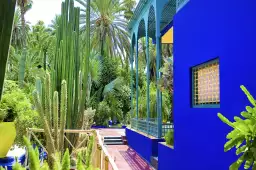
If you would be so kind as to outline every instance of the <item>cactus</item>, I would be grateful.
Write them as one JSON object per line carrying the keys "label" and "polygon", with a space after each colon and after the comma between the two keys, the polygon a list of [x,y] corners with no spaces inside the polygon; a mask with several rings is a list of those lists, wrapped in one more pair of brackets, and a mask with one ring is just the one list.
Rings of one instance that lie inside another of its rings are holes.
{"label": "cactus", "polygon": [[[82,58],[80,50],[80,43],[79,45],[80,33],[79,27],[80,9],[75,7],[74,6],[74,0],[66,0],[62,3],[62,7],[60,19],[60,23],[56,33],[57,39],[53,68],[52,72],[51,70],[54,91],[61,92],[61,88],[62,80],[66,80],[67,86],[67,102],[66,129],[81,129],[83,125],[84,116],[84,112],[86,104],[86,97],[88,86],[89,67],[89,63],[90,49],[87,49],[85,57]],[[77,143],[79,135],[68,135],[69,140],[75,145]],[[87,34],[88,38],[87,47],[90,47],[90,34]]]}
{"label": "cactus", "polygon": [[[66,123],[67,101],[67,84],[65,80],[62,81],[61,90],[61,99],[60,104],[59,103],[59,96],[57,91],[56,90],[52,96],[52,92],[51,77],[49,73],[46,73],[46,77],[43,84],[44,84],[44,88],[40,87],[38,87],[38,89],[42,89],[41,97],[39,96],[39,92],[35,91],[33,95],[36,107],[37,110],[40,116],[43,121],[44,128],[46,139],[46,147],[49,157],[49,163],[51,167],[53,164],[53,158],[52,156],[57,152],[63,153],[64,137],[64,131]],[[54,128],[54,130],[51,129],[52,125]],[[60,105],[60,111],[59,109],[59,105]],[[60,114],[60,118],[59,120],[59,116]],[[44,99],[44,101],[41,100]],[[50,114],[53,113],[53,115]]]}
{"label": "cactus", "polygon": [[59,109],[59,103],[58,92],[56,91],[54,92],[53,101],[53,119],[54,123],[53,121],[54,133],[54,137],[56,149],[59,150],[59,113],[58,115]]}
{"label": "cactus", "polygon": [[92,148],[93,148],[94,140],[94,136],[93,135],[91,136],[90,137],[88,148],[86,154],[86,160],[85,167],[89,168],[88,167],[90,166],[91,162]]}
{"label": "cactus", "polygon": [[61,100],[60,117],[60,134],[59,141],[60,139],[59,144],[59,149],[62,151],[64,144],[64,130],[66,125],[66,121],[67,105],[67,86],[66,81],[63,81],[62,83],[61,96]]}

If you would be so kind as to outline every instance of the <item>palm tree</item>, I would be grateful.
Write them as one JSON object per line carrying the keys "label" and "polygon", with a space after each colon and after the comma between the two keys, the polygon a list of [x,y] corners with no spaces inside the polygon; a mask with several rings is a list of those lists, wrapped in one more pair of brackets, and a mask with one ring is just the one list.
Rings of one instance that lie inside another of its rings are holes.
{"label": "palm tree", "polygon": [[[92,39],[91,43],[93,48],[98,51],[100,51],[101,56],[119,56],[123,65],[123,62],[129,54],[129,37],[127,29],[127,21],[124,17],[124,4],[118,0],[95,0],[91,2],[91,28],[92,32],[91,33]],[[86,20],[85,10],[86,8],[87,0],[75,0],[82,6],[80,18],[82,30],[85,30],[86,26],[85,20]]]}
{"label": "palm tree", "polygon": [[[26,26],[25,15],[28,10],[31,9],[33,1],[32,3],[32,0],[18,0],[17,2],[20,9],[20,12],[21,16],[20,14],[21,19],[22,33],[26,44]],[[26,46],[25,43],[24,45]]]}
{"label": "palm tree", "polygon": [[[11,43],[14,47],[21,48],[23,47],[25,42],[24,41],[22,30],[21,17],[21,13],[19,8],[17,8],[15,12],[13,24],[12,39]],[[29,29],[30,29],[27,21],[25,24],[25,34],[27,37],[28,33]]]}
{"label": "palm tree", "polygon": [[132,18],[134,9],[136,4],[136,0],[125,0],[123,1],[124,11],[124,16],[127,20],[128,21]]}
{"label": "palm tree", "polygon": [[51,19],[51,24],[49,26],[52,31],[53,35],[57,34],[56,33],[56,31],[58,27],[59,26],[61,21],[60,20],[60,15],[55,15],[54,19],[52,21]]}
{"label": "palm tree", "polygon": [[[19,8],[20,6],[21,18],[22,32],[23,42],[24,40],[23,49],[21,60],[23,62],[20,62],[20,70],[22,70],[24,71],[26,66],[26,40],[27,42],[26,37],[26,26],[25,15],[28,10],[31,9],[32,5],[32,0],[19,0],[17,1]],[[23,81],[25,77],[25,72],[20,72],[22,73],[20,74],[19,75],[19,83],[20,87],[23,87]]]}

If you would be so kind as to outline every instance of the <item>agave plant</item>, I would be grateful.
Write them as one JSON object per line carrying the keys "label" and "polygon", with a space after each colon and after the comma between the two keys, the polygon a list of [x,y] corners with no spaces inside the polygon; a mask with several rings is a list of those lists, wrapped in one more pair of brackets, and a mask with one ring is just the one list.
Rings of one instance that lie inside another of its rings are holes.
{"label": "agave plant", "polygon": [[242,119],[241,117],[234,116],[234,122],[229,121],[226,117],[219,113],[218,112],[218,117],[225,123],[234,129],[229,133],[228,133],[226,137],[228,140],[224,146],[224,151],[228,151],[235,147],[236,149],[236,154],[240,156],[239,157],[232,165],[230,165],[229,169],[234,170],[238,170],[243,163],[245,162],[244,167],[244,169],[248,169],[252,167],[253,170],[255,170],[256,168],[256,114],[256,101],[246,88],[242,85],[241,88],[244,92],[246,95],[252,106],[246,106],[246,111],[241,112]]}

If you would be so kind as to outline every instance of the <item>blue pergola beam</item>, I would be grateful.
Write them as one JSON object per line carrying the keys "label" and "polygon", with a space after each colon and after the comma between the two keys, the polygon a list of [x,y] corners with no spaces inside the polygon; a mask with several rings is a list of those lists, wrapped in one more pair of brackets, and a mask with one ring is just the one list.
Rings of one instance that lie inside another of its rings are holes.
{"label": "blue pergola beam", "polygon": [[138,118],[139,106],[138,101],[139,103],[139,88],[138,84],[139,78],[138,67],[139,69],[138,64],[138,51],[139,53],[138,48],[138,40],[136,37],[135,46],[136,50],[136,54],[135,58],[136,62],[135,61],[136,65],[136,117],[137,121],[136,126],[138,129]]}

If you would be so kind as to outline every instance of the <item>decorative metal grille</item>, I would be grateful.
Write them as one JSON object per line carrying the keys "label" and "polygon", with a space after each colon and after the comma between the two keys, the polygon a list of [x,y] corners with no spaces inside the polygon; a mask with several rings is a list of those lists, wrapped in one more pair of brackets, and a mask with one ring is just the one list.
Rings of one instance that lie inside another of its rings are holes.
{"label": "decorative metal grille", "polygon": [[177,10],[177,12],[189,2],[189,0],[176,0]]}
{"label": "decorative metal grille", "polygon": [[[131,128],[132,128],[139,131],[152,136],[157,137],[158,137],[158,126],[157,119],[155,118],[150,118],[148,122],[147,121],[146,119],[138,119],[135,118],[131,119]],[[162,137],[164,137],[167,132],[171,129],[173,129],[173,124],[171,123],[165,123],[167,124],[162,124]]]}
{"label": "decorative metal grille", "polygon": [[195,67],[192,69],[193,79],[193,106],[214,105],[216,105],[220,104],[220,97],[219,68],[219,60],[217,59],[212,61],[211,61]]}

